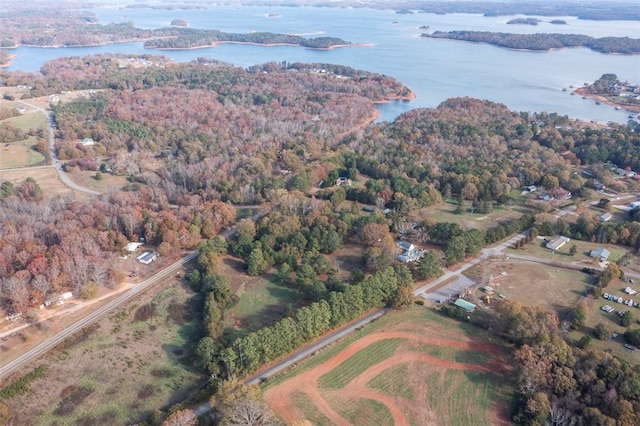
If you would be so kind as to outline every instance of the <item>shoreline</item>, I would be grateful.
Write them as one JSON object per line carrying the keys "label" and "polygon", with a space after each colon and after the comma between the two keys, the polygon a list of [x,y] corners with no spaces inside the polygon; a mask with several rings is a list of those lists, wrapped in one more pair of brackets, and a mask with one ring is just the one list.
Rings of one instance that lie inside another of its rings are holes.
{"label": "shoreline", "polygon": [[170,47],[153,47],[143,46],[144,49],[153,49],[161,51],[181,51],[214,48],[221,44],[227,44],[248,45],[269,47],[288,46],[305,48],[311,50],[331,50],[339,48],[354,47],[372,47],[373,43],[343,44],[326,47],[309,47],[298,44],[284,43],[265,43],[249,42],[227,41],[218,41],[207,45],[202,45],[186,47],[178,47],[174,48]]}
{"label": "shoreline", "polygon": [[627,105],[623,104],[617,103],[606,97],[601,95],[591,93],[587,91],[587,87],[581,87],[574,90],[573,93],[585,97],[589,98],[606,105],[625,110],[629,112],[637,114],[640,113],[640,106]]}
{"label": "shoreline", "polygon": [[377,101],[373,101],[374,105],[378,105],[387,104],[391,102],[392,101],[409,101],[417,99],[417,94],[410,89],[410,94],[406,96],[392,96],[385,98],[387,99]]}

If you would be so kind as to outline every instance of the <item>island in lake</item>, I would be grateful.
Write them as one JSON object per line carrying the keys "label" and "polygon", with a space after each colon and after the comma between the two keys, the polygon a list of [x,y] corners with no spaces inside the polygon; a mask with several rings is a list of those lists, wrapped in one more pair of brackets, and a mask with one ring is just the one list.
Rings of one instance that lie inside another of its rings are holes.
{"label": "island in lake", "polygon": [[171,26],[186,27],[188,26],[188,22],[186,20],[182,19],[175,19],[171,21]]}
{"label": "island in lake", "polygon": [[517,24],[530,25],[537,26],[539,22],[541,22],[539,19],[535,18],[518,18],[510,20],[506,23],[509,24]]}

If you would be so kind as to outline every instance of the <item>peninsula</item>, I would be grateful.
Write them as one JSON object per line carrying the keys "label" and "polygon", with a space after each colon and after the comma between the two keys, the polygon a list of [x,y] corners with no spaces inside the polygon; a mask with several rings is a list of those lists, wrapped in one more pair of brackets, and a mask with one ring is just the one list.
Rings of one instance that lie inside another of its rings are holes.
{"label": "peninsula", "polygon": [[595,101],[612,106],[618,109],[623,109],[635,113],[640,113],[640,85],[634,85],[627,82],[621,82],[615,74],[604,74],[591,85],[585,83],[584,87],[579,88],[572,92],[582,96],[594,99]]}
{"label": "peninsula", "polygon": [[422,37],[474,42],[491,44],[495,46],[513,49],[537,51],[545,51],[567,47],[586,47],[596,52],[608,54],[640,54],[640,40],[627,37],[610,37],[594,38],[586,35],[574,34],[543,33],[531,34],[519,34],[495,32],[471,31],[437,31],[431,34],[423,33]]}

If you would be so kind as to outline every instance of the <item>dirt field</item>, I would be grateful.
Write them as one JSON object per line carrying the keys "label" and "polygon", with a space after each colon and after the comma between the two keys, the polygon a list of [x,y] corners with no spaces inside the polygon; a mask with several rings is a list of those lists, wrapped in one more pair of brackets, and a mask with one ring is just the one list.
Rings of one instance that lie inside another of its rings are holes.
{"label": "dirt field", "polygon": [[[587,291],[590,284],[590,277],[582,272],[567,270],[525,261],[510,259],[495,259],[484,262],[464,273],[478,282],[482,282],[481,287],[488,285],[492,287],[497,294],[501,294],[510,299],[529,305],[541,306],[558,312],[561,316],[576,305],[579,300]],[[479,299],[487,296],[479,288],[475,294]]]}
{"label": "dirt field", "polygon": [[318,425],[384,424],[403,425],[466,425],[472,417],[475,424],[497,425],[508,424],[507,376],[511,368],[505,361],[502,348],[488,340],[470,336],[481,332],[442,318],[423,307],[414,307],[405,312],[393,313],[364,328],[354,336],[311,359],[267,385],[263,400],[288,424],[304,419]]}
{"label": "dirt field", "polygon": [[203,378],[193,367],[192,353],[200,319],[194,316],[200,302],[186,285],[170,281],[137,299],[109,317],[102,319],[86,333],[80,333],[62,347],[51,352],[37,363],[47,365],[50,373],[30,384],[30,392],[6,400],[18,425],[46,424],[107,425],[131,424],[146,420],[156,409],[165,408],[182,400],[202,382]]}

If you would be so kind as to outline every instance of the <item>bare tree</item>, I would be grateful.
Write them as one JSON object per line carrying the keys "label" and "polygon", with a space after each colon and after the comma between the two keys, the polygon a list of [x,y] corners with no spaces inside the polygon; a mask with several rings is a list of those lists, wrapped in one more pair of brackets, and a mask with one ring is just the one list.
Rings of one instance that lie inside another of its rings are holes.
{"label": "bare tree", "polygon": [[576,419],[572,412],[566,408],[560,407],[557,401],[556,401],[551,404],[549,414],[549,418],[546,424],[548,426],[574,426],[576,423]]}
{"label": "bare tree", "polygon": [[268,426],[277,424],[265,404],[259,401],[246,397],[248,398],[239,398],[233,403],[223,421],[222,424],[226,426]]}

